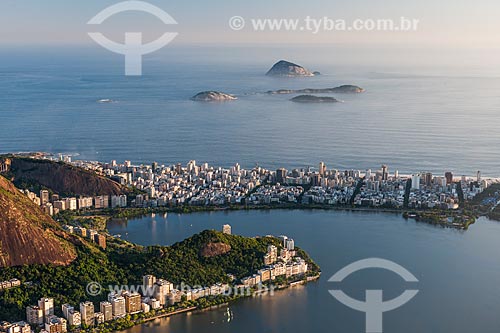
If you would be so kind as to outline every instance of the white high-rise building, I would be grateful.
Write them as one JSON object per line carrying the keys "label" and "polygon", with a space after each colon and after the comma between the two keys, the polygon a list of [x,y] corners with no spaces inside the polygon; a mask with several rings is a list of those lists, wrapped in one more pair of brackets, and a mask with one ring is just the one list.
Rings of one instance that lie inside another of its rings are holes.
{"label": "white high-rise building", "polygon": [[105,321],[109,321],[113,319],[113,308],[111,303],[103,301],[103,302],[100,303],[100,312],[104,315],[104,319]]}
{"label": "white high-rise building", "polygon": [[[144,276],[143,277],[143,287],[149,291],[149,290],[153,288],[156,282],[156,277],[152,275],[146,275]],[[148,295],[146,296],[150,296],[152,295]],[[147,290],[143,291],[146,292],[146,291]]]}
{"label": "white high-rise building", "polygon": [[69,210],[77,210],[77,199],[73,197],[74,198],[66,198],[65,201],[65,208]]}
{"label": "white high-rise building", "polygon": [[283,235],[282,235],[279,237],[282,241],[283,247],[286,248],[286,241],[288,238],[287,236]]}
{"label": "white high-rise building", "polygon": [[44,205],[49,202],[49,191],[47,190],[41,190],[40,193],[40,204],[43,205]]}
{"label": "white high-rise building", "polygon": [[82,321],[81,320],[81,313],[77,311],[71,310],[68,313],[67,317],[68,323],[70,326],[74,326],[78,327],[81,326]]}
{"label": "white high-rise building", "polygon": [[232,231],[232,229],[230,225],[229,224],[225,224],[224,226],[223,224],[222,232],[225,234],[231,235]]}
{"label": "white high-rise building", "polygon": [[42,309],[38,306],[29,306],[26,308],[26,312],[27,322],[30,324],[34,324],[39,325],[43,324],[43,313]]}
{"label": "white high-rise building", "polygon": [[319,165],[319,174],[322,176],[324,176],[326,172],[326,164],[324,162],[320,162]]}
{"label": "white high-rise building", "polygon": [[411,179],[412,183],[411,189],[414,189],[419,190],[420,188],[420,181],[421,177],[420,174],[414,174]]}
{"label": "white high-rise building", "polygon": [[38,301],[38,306],[42,311],[44,317],[46,320],[49,316],[54,315],[54,302],[53,298],[43,298]]}
{"label": "white high-rise building", "polygon": [[126,313],[125,298],[121,296],[118,296],[116,297],[111,298],[110,302],[112,306],[112,312],[114,317],[117,318],[125,317]]}
{"label": "white high-rise building", "polygon": [[154,298],[160,301],[160,304],[163,305],[167,304],[167,297],[169,293],[173,290],[173,285],[171,282],[164,280],[160,279],[156,281],[154,288]]}
{"label": "white high-rise building", "polygon": [[94,311],[95,313],[94,304],[91,302],[86,301],[88,302],[84,302],[80,303],[80,308],[81,320],[82,324],[84,324],[88,326],[90,326],[94,324]]}
{"label": "white high-rise building", "polygon": [[62,308],[62,311],[64,318],[68,319],[68,316],[69,312],[74,310],[74,307],[69,304],[63,304],[61,308]]}

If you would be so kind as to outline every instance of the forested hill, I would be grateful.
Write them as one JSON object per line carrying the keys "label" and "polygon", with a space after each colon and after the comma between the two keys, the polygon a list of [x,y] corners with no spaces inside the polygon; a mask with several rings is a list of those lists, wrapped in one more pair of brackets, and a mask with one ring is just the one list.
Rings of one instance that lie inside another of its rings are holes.
{"label": "forested hill", "polygon": [[4,176],[10,179],[19,188],[27,188],[36,191],[42,188],[46,188],[58,194],[68,196],[88,196],[125,194],[129,192],[127,188],[107,178],[75,166],[66,163],[25,157],[13,156],[0,156],[1,161],[8,161],[9,166],[9,171],[4,173]]}
{"label": "forested hill", "polygon": [[[53,297],[57,304],[77,304],[82,301],[89,300],[96,303],[107,298],[106,291],[95,297],[88,296],[85,289],[88,283],[97,282],[103,286],[116,285],[135,285],[142,284],[142,275],[153,274],[159,278],[167,279],[177,285],[184,283],[191,286],[208,286],[220,282],[229,282],[228,274],[232,274],[239,278],[256,273],[264,265],[263,258],[269,243],[281,247],[280,239],[272,237],[261,237],[251,238],[225,234],[211,230],[206,230],[172,246],[153,246],[145,247],[129,243],[119,239],[108,237],[108,248],[104,250],[82,239],[80,246],[76,246],[79,257],[68,266],[38,265],[5,268],[0,270],[0,281],[17,278],[23,282],[22,287],[0,292],[0,320],[22,320],[25,315],[25,307],[36,302],[40,297]],[[297,253],[308,261],[311,269],[316,272],[320,269],[300,248]],[[29,281],[31,285],[23,285]]]}

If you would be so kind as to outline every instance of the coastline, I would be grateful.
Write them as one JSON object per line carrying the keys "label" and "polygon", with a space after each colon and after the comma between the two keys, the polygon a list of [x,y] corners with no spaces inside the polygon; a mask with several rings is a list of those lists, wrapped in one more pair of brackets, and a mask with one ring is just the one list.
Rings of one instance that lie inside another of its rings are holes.
{"label": "coastline", "polygon": [[[365,207],[341,206],[310,204],[306,205],[300,204],[279,204],[275,205],[267,205],[245,206],[241,205],[223,206],[192,206],[170,207],[142,208],[123,208],[103,210],[92,210],[77,212],[81,217],[90,216],[96,216],[105,218],[109,220],[114,219],[118,220],[123,219],[135,219],[147,216],[153,214],[166,214],[170,213],[179,214],[205,213],[210,212],[252,211],[293,210],[314,211],[314,210],[374,213],[400,214],[404,219],[413,218],[419,222],[466,230],[470,225],[474,224],[477,218],[483,216],[490,218],[487,214],[481,214],[476,210],[467,211],[462,210],[420,209]],[[452,223],[441,222],[427,217],[431,216],[447,218],[452,218],[458,215],[467,217],[459,226]]]}
{"label": "coastline", "polygon": [[110,323],[115,325],[115,328],[111,328],[107,327],[101,328],[98,327],[85,330],[85,329],[71,331],[70,329],[68,332],[85,332],[92,333],[115,332],[119,332],[130,329],[134,327],[142,325],[155,320],[166,318],[181,314],[209,311],[225,306],[229,305],[234,302],[241,299],[246,299],[268,294],[272,296],[276,292],[281,291],[301,285],[305,285],[312,282],[319,280],[321,276],[321,272],[317,272],[314,276],[305,276],[301,279],[293,282],[289,282],[283,285],[279,285],[271,289],[267,288],[265,285],[257,290],[253,290],[249,295],[244,294],[235,296],[225,296],[229,299],[226,299],[222,302],[217,304],[209,305],[205,307],[195,306],[191,306],[174,310],[175,311],[168,312],[166,308],[161,310],[165,312],[148,317],[133,319],[128,320],[126,324],[121,323],[122,318]]}

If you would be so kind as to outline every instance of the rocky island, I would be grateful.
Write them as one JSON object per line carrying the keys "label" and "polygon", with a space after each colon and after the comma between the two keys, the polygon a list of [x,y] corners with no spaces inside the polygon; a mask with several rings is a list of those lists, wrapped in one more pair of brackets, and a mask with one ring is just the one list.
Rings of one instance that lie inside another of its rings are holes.
{"label": "rocky island", "polygon": [[197,94],[190,99],[194,101],[211,102],[215,102],[230,101],[235,100],[238,98],[234,96],[226,93],[215,91],[205,91]]}
{"label": "rocky island", "polygon": [[311,77],[316,75],[307,69],[301,66],[284,60],[280,60],[275,64],[273,66],[266,74],[267,76],[284,77]]}
{"label": "rocky island", "polygon": [[339,102],[338,100],[332,97],[324,96],[304,95],[300,95],[290,99],[290,100],[297,103],[334,103]]}
{"label": "rocky island", "polygon": [[268,91],[265,93],[274,95],[275,94],[302,94],[333,93],[362,93],[366,90],[358,86],[352,85],[342,85],[342,86],[331,88],[316,88],[296,89],[298,90],[290,89],[284,89]]}

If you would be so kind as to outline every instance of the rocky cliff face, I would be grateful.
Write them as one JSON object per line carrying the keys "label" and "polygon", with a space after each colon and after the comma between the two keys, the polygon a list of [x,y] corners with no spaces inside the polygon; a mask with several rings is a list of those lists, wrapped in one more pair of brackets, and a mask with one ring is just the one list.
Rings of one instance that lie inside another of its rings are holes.
{"label": "rocky cliff face", "polygon": [[72,244],[66,240],[69,236],[60,229],[50,216],[46,215],[8,180],[0,175],[0,267],[39,264],[45,264],[66,265],[72,262],[76,257],[76,252]]}
{"label": "rocky cliff face", "polygon": [[268,71],[266,75],[270,76],[289,77],[306,77],[315,76],[312,72],[301,66],[284,60],[280,60]]}
{"label": "rocky cliff face", "polygon": [[207,244],[200,250],[200,255],[203,257],[207,257],[209,258],[214,257],[228,253],[231,249],[231,246],[227,244],[220,242],[211,242]]}
{"label": "rocky cliff face", "polygon": [[91,172],[73,166],[68,164],[36,159],[14,157],[10,158],[11,162],[9,174],[12,176],[12,180],[17,187],[22,188],[33,185],[42,186],[50,189],[59,194],[70,195],[86,195],[90,196],[99,195],[109,195],[126,194],[128,190],[117,183],[107,178],[99,176]]}

